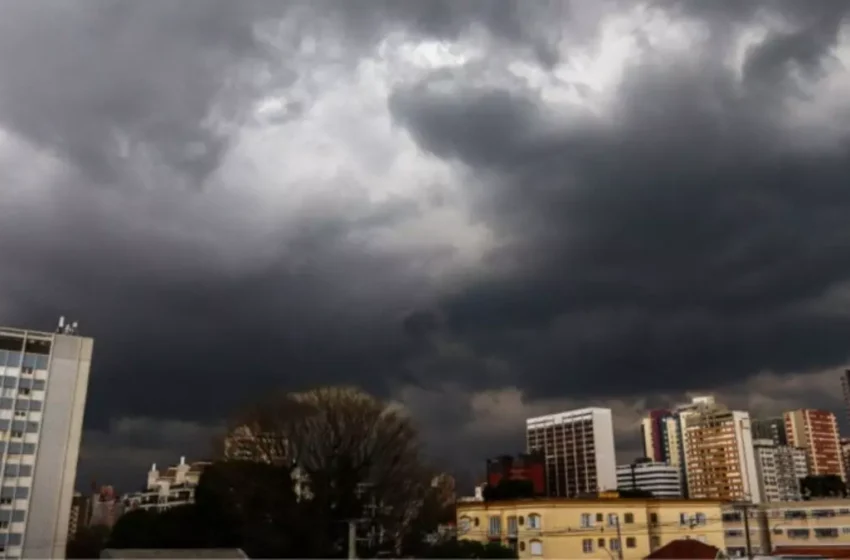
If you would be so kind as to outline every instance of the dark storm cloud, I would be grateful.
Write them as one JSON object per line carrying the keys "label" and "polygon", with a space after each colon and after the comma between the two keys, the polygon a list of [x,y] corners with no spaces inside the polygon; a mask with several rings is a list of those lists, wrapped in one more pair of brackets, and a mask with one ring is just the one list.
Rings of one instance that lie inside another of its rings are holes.
{"label": "dark storm cloud", "polygon": [[480,176],[477,206],[480,217],[509,241],[492,259],[505,273],[467,288],[443,304],[448,335],[464,342],[473,352],[510,362],[522,386],[535,393],[617,394],[702,386],[707,374],[719,385],[763,369],[790,372],[833,365],[846,360],[850,318],[812,311],[804,305],[850,277],[850,229],[844,217],[850,209],[850,152],[845,141],[822,151],[795,149],[792,141],[806,141],[782,126],[792,88],[785,83],[793,67],[815,71],[830,52],[838,27],[833,19],[828,29],[807,26],[793,33],[770,36],[747,54],[742,85],[718,62],[720,53],[707,53],[697,60],[640,60],[630,67],[620,88],[613,126],[578,118],[552,129],[558,118],[533,91],[468,88],[475,76],[438,74],[418,85],[397,90],[389,105],[427,151],[469,164]]}

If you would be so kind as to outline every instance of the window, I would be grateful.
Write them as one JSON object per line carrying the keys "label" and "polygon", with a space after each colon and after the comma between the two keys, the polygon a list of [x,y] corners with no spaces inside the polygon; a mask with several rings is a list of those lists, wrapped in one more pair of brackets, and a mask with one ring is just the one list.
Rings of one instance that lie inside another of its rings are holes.
{"label": "window", "polygon": [[820,538],[838,538],[838,528],[814,528],[815,537]]}
{"label": "window", "polygon": [[745,536],[743,530],[734,529],[730,529],[725,531],[725,536],[729,538],[734,538],[741,537]]}
{"label": "window", "polygon": [[501,536],[501,516],[491,516],[489,519],[489,536]]}
{"label": "window", "polygon": [[479,518],[475,517],[474,520],[474,526],[477,527],[479,526],[480,522],[479,523]]}
{"label": "window", "polygon": [[530,543],[530,552],[532,556],[543,556],[543,546],[541,541],[537,540],[531,540]]}
{"label": "window", "polygon": [[0,521],[0,529],[6,529],[8,528],[10,524],[9,521]]}
{"label": "window", "polygon": [[585,553],[592,553],[593,551],[593,539],[583,539],[582,544],[582,551]]}
{"label": "window", "polygon": [[661,540],[659,536],[651,536],[650,539],[650,546],[653,550],[658,548],[661,544]]}
{"label": "window", "polygon": [[612,526],[616,526],[617,524],[618,519],[617,518],[617,514],[609,513],[608,515],[608,519],[607,523],[609,527]]}
{"label": "window", "polygon": [[464,532],[469,531],[471,523],[471,519],[465,516],[460,518],[459,523],[459,527],[462,532]]}
{"label": "window", "polygon": [[597,513],[596,516],[596,521],[599,522],[603,522],[604,520],[604,514],[600,513]]}
{"label": "window", "polygon": [[521,551],[525,551],[526,545],[525,547],[525,542],[520,542],[519,545],[519,550]]}
{"label": "window", "polygon": [[517,520],[516,516],[509,516],[507,519],[507,533],[509,537],[516,537],[518,532],[517,524]]}
{"label": "window", "polygon": [[629,548],[636,548],[636,538],[634,537],[627,537],[626,540],[626,547]]}
{"label": "window", "polygon": [[706,523],[706,517],[704,513],[699,512],[695,514],[695,524],[698,525],[705,525]]}
{"label": "window", "polygon": [[10,497],[0,497],[0,505],[10,505],[12,502],[12,498]]}
{"label": "window", "polygon": [[20,388],[19,390],[19,394],[26,396],[30,395],[30,391],[31,392],[29,388]]}
{"label": "window", "polygon": [[[784,533],[784,529],[782,528],[774,528],[773,530],[773,534],[776,535],[783,535]],[[741,532],[742,534],[744,533],[742,532]]]}
{"label": "window", "polygon": [[684,526],[689,524],[689,515],[686,513],[680,513],[680,525]]}
{"label": "window", "polygon": [[727,547],[727,555],[733,558],[739,557],[743,557],[746,553],[746,549],[743,547]]}
{"label": "window", "polygon": [[610,550],[613,551],[619,551],[620,549],[620,543],[619,539],[615,538],[611,538],[610,541]]}
{"label": "window", "polygon": [[809,529],[787,529],[786,533],[789,539],[805,539],[809,538],[810,534]]}
{"label": "window", "polygon": [[17,410],[14,412],[14,416],[20,418],[25,418],[27,415],[27,411]]}
{"label": "window", "polygon": [[530,514],[528,517],[528,527],[536,530],[541,528],[541,516],[538,514]]}
{"label": "window", "polygon": [[605,538],[598,538],[598,540],[597,544],[599,548],[605,548],[606,542]]}
{"label": "window", "polygon": [[12,431],[11,433],[11,437],[13,438],[17,438],[19,439],[23,437],[23,433],[20,431]]}
{"label": "window", "polygon": [[626,524],[630,524],[634,523],[634,514],[632,513],[626,513],[624,516],[624,523]]}
{"label": "window", "polygon": [[524,525],[525,520],[524,516],[519,516],[518,522],[520,526]]}
{"label": "window", "polygon": [[581,527],[583,528],[587,528],[592,527],[591,514],[587,513],[582,513],[581,516]]}
{"label": "window", "polygon": [[657,513],[650,513],[650,524],[653,525],[657,525],[658,523],[658,517]]}

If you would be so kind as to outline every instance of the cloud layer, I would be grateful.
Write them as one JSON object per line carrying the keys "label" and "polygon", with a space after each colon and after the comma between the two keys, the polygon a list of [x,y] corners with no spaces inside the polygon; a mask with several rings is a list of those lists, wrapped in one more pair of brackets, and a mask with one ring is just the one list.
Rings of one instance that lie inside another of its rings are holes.
{"label": "cloud layer", "polygon": [[[703,390],[761,409],[795,405],[836,406],[829,388],[787,396],[781,388],[826,379],[847,359],[850,242],[848,178],[850,32],[844,2],[775,3],[609,2],[476,2],[188,2],[177,3],[12,3],[0,26],[0,314],[3,323],[49,329],[59,314],[72,315],[97,342],[82,470],[89,476],[96,461],[115,462],[115,474],[134,467],[128,457],[202,453],[187,441],[169,439],[179,424],[207,434],[229,408],[275,385],[295,389],[322,383],[355,383],[412,407],[437,452],[465,468],[481,453],[518,445],[524,414],[606,402],[615,409],[626,455],[635,419],[647,408]],[[129,441],[127,421],[154,438],[146,444]],[[734,396],[739,388],[754,394],[748,402]]]}

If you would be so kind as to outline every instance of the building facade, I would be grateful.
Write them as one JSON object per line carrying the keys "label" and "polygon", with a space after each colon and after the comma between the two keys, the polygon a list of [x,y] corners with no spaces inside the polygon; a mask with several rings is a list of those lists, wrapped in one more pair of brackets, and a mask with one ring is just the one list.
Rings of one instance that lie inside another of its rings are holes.
{"label": "building facade", "polygon": [[732,411],[711,401],[699,401],[680,413],[688,497],[700,499],[714,498],[730,501],[751,501],[756,504],[761,501],[756,463],[754,454],[749,413],[742,411]]}
{"label": "building facade", "polygon": [[610,409],[588,408],[528,419],[526,423],[527,449],[529,453],[542,455],[545,462],[547,496],[573,497],[616,489],[617,483],[612,414]]}
{"label": "building facade", "polygon": [[72,503],[69,519],[68,539],[71,540],[82,529],[89,526],[92,510],[92,497],[86,496],[79,492],[75,492]]}
{"label": "building facade", "polygon": [[654,498],[668,498],[677,499],[682,498],[681,477],[679,468],[665,463],[654,462],[649,460],[639,460],[627,465],[621,465],[617,467],[617,473],[618,489],[639,490],[651,492]]}
{"label": "building facade", "polygon": [[816,476],[831,475],[837,475],[846,480],[843,456],[837,420],[834,414],[828,411],[809,409],[800,409],[786,412],[784,416],[786,433],[789,445],[805,449],[807,455],[808,469],[809,474]]}
{"label": "building facade", "polygon": [[516,457],[506,455],[487,460],[487,484],[492,487],[496,487],[504,480],[518,480],[527,481],[531,484],[534,495],[546,495],[546,483],[545,462],[543,456],[538,454],[521,454]]}
{"label": "building facade", "polygon": [[94,493],[91,499],[91,514],[89,520],[89,525],[94,526],[113,527],[124,512],[124,507],[121,499],[112,486],[107,485],[102,487]]}
{"label": "building facade", "polygon": [[785,422],[783,417],[776,417],[778,418],[758,419],[752,420],[752,436],[754,440],[758,439],[762,440],[765,439],[772,440],[776,446],[788,444],[785,427]]}
{"label": "building facade", "polygon": [[546,499],[497,502],[470,502],[457,504],[458,538],[474,540],[484,543],[499,542],[514,549],[520,558],[621,558],[625,560],[643,559],[652,552],[674,540],[688,538],[696,539],[722,549],[724,545],[721,517],[721,502],[714,500],[604,499],[575,499],[550,498]]}
{"label": "building facade", "polygon": [[[776,445],[772,439],[754,439],[753,446],[760,492],[762,500],[766,502],[785,502],[802,500],[800,481],[805,475],[806,463],[806,455],[804,450],[784,445]],[[800,469],[802,463],[803,477]]]}
{"label": "building facade", "polygon": [[[850,499],[825,499],[805,502],[773,502],[760,504],[749,511],[750,551],[755,555],[770,555],[776,548],[797,547],[820,549],[824,557],[829,558],[829,549],[850,546]],[[723,524],[726,553],[734,557],[746,556],[746,536],[743,512],[724,505]]]}
{"label": "building facade", "polygon": [[668,424],[667,420],[671,417],[671,412],[667,410],[651,410],[647,417],[642,420],[640,427],[644,453],[644,457],[648,458],[655,462],[661,463],[670,462],[670,453],[668,433]]}
{"label": "building facade", "polygon": [[0,471],[2,478],[0,489],[0,558],[64,558],[68,532],[93,346],[93,339],[77,336],[74,329],[60,321],[60,332],[54,333],[0,327],[0,379],[3,385],[0,401]]}
{"label": "building facade", "polygon": [[155,511],[164,511],[173,507],[194,503],[194,493],[203,471],[211,463],[203,462],[186,463],[185,457],[181,457],[179,463],[162,471],[158,470],[156,464],[152,465],[151,469],[148,473],[146,486],[144,491],[128,494],[122,498],[124,512],[139,509]]}

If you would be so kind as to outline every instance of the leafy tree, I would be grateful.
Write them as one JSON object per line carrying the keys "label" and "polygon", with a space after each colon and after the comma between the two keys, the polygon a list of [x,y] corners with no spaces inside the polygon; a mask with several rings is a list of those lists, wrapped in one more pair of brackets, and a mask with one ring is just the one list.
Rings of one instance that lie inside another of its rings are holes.
{"label": "leafy tree", "polygon": [[111,530],[106,526],[102,525],[92,525],[94,526],[82,527],[78,531],[69,541],[66,548],[66,558],[99,558],[102,551],[105,547]]}
{"label": "leafy tree", "polygon": [[843,497],[847,496],[847,487],[839,475],[830,475],[808,476],[800,480],[801,492],[806,499],[814,498],[835,497]]}
{"label": "leafy tree", "polygon": [[647,490],[635,488],[622,488],[617,490],[620,497],[625,498],[653,498],[654,496],[652,492]]}
{"label": "leafy tree", "polygon": [[506,500],[510,500],[530,498],[534,497],[534,489],[533,482],[529,480],[515,479],[502,479],[497,486],[488,486],[484,488],[483,495],[485,501]]}
{"label": "leafy tree", "polygon": [[497,542],[483,543],[476,541],[462,539],[460,540],[454,539],[433,546],[424,551],[421,557],[426,558],[467,559],[490,558],[497,558],[516,559],[518,556],[516,551]]}

